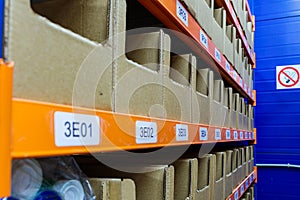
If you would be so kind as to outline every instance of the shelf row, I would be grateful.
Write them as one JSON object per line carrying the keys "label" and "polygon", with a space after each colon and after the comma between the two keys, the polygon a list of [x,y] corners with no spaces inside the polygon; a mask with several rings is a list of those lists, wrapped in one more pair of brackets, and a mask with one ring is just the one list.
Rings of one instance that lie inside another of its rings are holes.
{"label": "shelf row", "polygon": [[226,200],[236,200],[240,199],[247,190],[251,185],[252,184],[257,182],[257,167],[254,167],[254,171],[248,176],[234,189],[232,193]]}
{"label": "shelf row", "polygon": [[[223,78],[243,96],[249,99],[249,101],[253,103],[255,101],[252,90],[251,90],[249,85],[241,77],[238,73],[222,53],[218,49],[199,24],[187,10],[181,2],[177,0],[168,1],[166,0],[153,0],[149,1],[139,0],[140,3],[146,8],[155,16],[166,26],[172,29],[183,33],[192,38],[193,38],[194,42],[190,41],[185,38],[183,39],[187,45],[191,47],[199,56],[206,60],[217,70],[219,70]],[[255,53],[251,52],[252,63],[254,63],[254,54]],[[211,60],[213,60],[214,64],[211,63]]]}

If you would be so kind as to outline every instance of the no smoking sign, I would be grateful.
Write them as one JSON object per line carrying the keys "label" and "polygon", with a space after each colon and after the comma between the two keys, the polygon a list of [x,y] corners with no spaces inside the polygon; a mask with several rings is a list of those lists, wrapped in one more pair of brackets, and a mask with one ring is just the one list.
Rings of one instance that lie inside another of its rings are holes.
{"label": "no smoking sign", "polygon": [[293,89],[300,88],[300,80],[299,82],[300,76],[300,65],[290,65],[288,66],[277,66],[276,69],[276,88],[279,89]]}

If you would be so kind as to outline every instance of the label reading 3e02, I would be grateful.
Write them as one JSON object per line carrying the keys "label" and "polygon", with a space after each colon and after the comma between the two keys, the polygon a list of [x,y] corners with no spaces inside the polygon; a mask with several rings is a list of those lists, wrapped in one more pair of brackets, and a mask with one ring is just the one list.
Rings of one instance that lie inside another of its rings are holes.
{"label": "label reading 3e02", "polygon": [[205,141],[208,140],[208,129],[203,127],[202,126],[199,130],[200,139],[201,141]]}
{"label": "label reading 3e02", "polygon": [[187,11],[181,3],[177,0],[176,3],[176,13],[178,18],[188,27],[188,13]]}
{"label": "label reading 3e02", "polygon": [[98,145],[100,142],[100,120],[98,116],[89,115],[72,113],[62,112],[58,111],[54,113],[54,127],[55,141],[55,145],[60,147],[75,146],[85,146]]}
{"label": "label reading 3e02", "polygon": [[136,121],[136,143],[138,144],[142,144],[157,143],[157,124],[154,122],[148,122],[140,121]]}
{"label": "label reading 3e02", "polygon": [[176,141],[187,141],[188,139],[188,125],[180,124],[176,124]]}

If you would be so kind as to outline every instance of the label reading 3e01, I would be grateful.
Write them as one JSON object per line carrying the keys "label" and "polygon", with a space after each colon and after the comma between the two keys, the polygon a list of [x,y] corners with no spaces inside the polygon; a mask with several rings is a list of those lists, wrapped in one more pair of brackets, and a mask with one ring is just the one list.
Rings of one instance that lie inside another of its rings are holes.
{"label": "label reading 3e01", "polygon": [[219,129],[215,129],[215,139],[217,140],[221,140],[221,130]]}
{"label": "label reading 3e01", "polygon": [[179,1],[177,0],[176,3],[176,10],[177,16],[188,28],[188,13],[187,11]]}
{"label": "label reading 3e01", "polygon": [[199,130],[200,140],[204,141],[208,140],[208,129],[203,127],[202,126]]}
{"label": "label reading 3e01", "polygon": [[207,48],[208,48],[208,38],[205,33],[201,30],[200,31],[200,40],[203,45]]}
{"label": "label reading 3e01", "polygon": [[62,112],[57,111],[54,115],[54,127],[55,141],[55,145],[60,147],[75,146],[85,146],[98,145],[100,142],[100,120],[98,116],[89,115],[72,113]]}
{"label": "label reading 3e01", "polygon": [[138,144],[142,144],[157,143],[157,124],[154,122],[148,122],[140,121],[136,121],[136,143]]}
{"label": "label reading 3e01", "polygon": [[176,141],[187,141],[188,139],[188,125],[178,124],[176,124]]}

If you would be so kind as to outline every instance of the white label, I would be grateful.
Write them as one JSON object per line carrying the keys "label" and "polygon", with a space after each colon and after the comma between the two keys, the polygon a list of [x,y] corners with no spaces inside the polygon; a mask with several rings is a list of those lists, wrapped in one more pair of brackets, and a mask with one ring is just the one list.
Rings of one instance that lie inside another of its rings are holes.
{"label": "white label", "polygon": [[62,112],[57,111],[54,115],[54,127],[55,141],[55,145],[59,147],[78,146],[85,146],[100,145],[100,120],[98,116],[89,115],[72,113]]}
{"label": "white label", "polygon": [[248,133],[249,132],[245,132],[245,139],[248,139],[249,138]]}
{"label": "white label", "polygon": [[242,185],[240,189],[241,190],[241,194],[245,193],[244,192],[244,185]]}
{"label": "white label", "polygon": [[234,140],[237,140],[238,138],[238,132],[236,131],[234,131]]}
{"label": "white label", "polygon": [[237,74],[235,70],[233,72],[233,77],[235,81],[237,77]]}
{"label": "white label", "polygon": [[239,194],[237,190],[234,195],[234,200],[238,200],[239,196]]}
{"label": "white label", "polygon": [[243,82],[241,78],[239,82],[240,86],[243,86]]}
{"label": "white label", "polygon": [[204,141],[208,140],[208,129],[206,128],[201,127],[199,130],[200,140],[204,140]]}
{"label": "white label", "polygon": [[221,140],[221,130],[219,129],[215,129],[215,139],[217,140]]}
{"label": "white label", "polygon": [[219,49],[218,51],[215,47],[215,57],[219,63],[220,61],[221,63],[221,55],[219,51]]}
{"label": "white label", "polygon": [[138,144],[142,144],[157,143],[157,124],[154,122],[148,122],[140,121],[136,121],[136,143]]}
{"label": "white label", "polygon": [[244,85],[244,90],[247,91],[247,86],[245,82]]}
{"label": "white label", "polygon": [[248,88],[248,95],[251,96],[251,90],[252,89]]}
{"label": "white label", "polygon": [[246,189],[247,187],[248,189],[249,184],[248,181],[248,178],[245,182]]}
{"label": "white label", "polygon": [[226,130],[226,139],[229,140],[231,139],[231,134],[230,130]]}
{"label": "white label", "polygon": [[201,30],[200,31],[200,40],[203,45],[207,48],[208,48],[208,38],[205,33]]}
{"label": "white label", "polygon": [[240,139],[243,139],[243,132],[241,130],[240,135]]}
{"label": "white label", "polygon": [[177,16],[188,28],[188,13],[187,11],[181,3],[177,0],[176,5],[177,10],[176,14],[177,12]]}
{"label": "white label", "polygon": [[225,68],[226,66],[226,70],[229,74],[230,72],[230,65],[226,60],[226,64]]}
{"label": "white label", "polygon": [[188,139],[188,134],[189,136],[188,129],[188,125],[178,124],[176,124],[176,141],[187,141]]}

